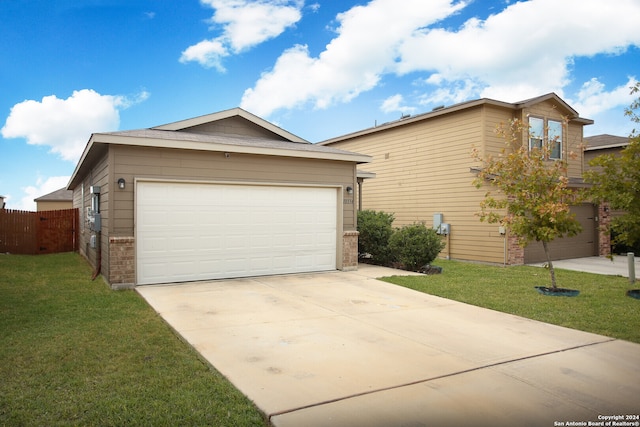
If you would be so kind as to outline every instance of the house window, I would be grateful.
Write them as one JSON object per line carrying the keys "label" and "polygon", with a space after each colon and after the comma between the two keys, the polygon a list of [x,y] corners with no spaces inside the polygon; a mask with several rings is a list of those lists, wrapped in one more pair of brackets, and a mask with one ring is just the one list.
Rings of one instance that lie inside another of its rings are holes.
{"label": "house window", "polygon": [[531,151],[535,148],[542,149],[542,145],[544,132],[544,120],[540,118],[530,117],[529,120],[529,151]]}
{"label": "house window", "polygon": [[551,159],[562,159],[562,123],[558,121],[548,120],[548,142],[550,146],[549,149],[549,155]]}
{"label": "house window", "polygon": [[548,145],[549,155],[549,159],[562,159],[562,122],[554,120],[547,120],[545,129],[545,120],[537,117],[529,117],[529,149],[530,151],[534,149],[542,150],[545,140]]}

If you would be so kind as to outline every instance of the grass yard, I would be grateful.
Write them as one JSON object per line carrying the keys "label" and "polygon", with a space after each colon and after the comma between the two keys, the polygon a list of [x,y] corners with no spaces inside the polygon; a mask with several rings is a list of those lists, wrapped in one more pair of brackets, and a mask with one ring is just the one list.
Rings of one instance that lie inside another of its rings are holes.
{"label": "grass yard", "polygon": [[[600,275],[556,269],[558,287],[580,290],[580,295],[576,297],[543,296],[537,293],[533,286],[550,286],[550,278],[548,269],[527,266],[507,267],[494,266],[445,260],[435,260],[434,265],[443,266],[443,273],[439,275],[417,276],[397,276],[385,278],[385,281],[430,294],[474,305],[571,328],[640,343],[640,300],[625,296],[626,291],[632,288],[627,278],[621,277]],[[633,288],[640,288],[640,284],[636,284]]]}
{"label": "grass yard", "polygon": [[34,256],[0,255],[0,426],[158,426],[162,425],[269,426],[263,414],[222,376],[201,360],[196,352],[180,340],[135,291],[112,291],[99,279],[91,281],[91,269],[82,257],[74,253]]}

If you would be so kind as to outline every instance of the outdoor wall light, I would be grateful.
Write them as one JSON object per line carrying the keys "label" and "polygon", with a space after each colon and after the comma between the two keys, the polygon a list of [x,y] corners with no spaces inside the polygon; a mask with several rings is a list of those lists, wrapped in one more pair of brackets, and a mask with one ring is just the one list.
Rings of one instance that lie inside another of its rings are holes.
{"label": "outdoor wall light", "polygon": [[349,194],[353,194],[353,187],[349,186],[346,187],[346,192]]}
{"label": "outdoor wall light", "polygon": [[119,178],[117,182],[118,186],[118,188],[122,190],[126,188],[125,187],[126,182],[124,178]]}

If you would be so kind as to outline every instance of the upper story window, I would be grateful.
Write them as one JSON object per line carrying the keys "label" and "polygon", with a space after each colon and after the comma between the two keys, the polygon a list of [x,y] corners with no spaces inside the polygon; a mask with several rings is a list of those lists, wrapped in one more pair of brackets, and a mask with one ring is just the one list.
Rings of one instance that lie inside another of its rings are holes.
{"label": "upper story window", "polygon": [[558,121],[548,120],[547,130],[548,134],[549,152],[549,157],[552,159],[562,159],[562,123]]}
{"label": "upper story window", "polygon": [[542,145],[544,133],[544,120],[540,118],[530,117],[529,120],[529,152],[535,148],[542,149]]}
{"label": "upper story window", "polygon": [[529,149],[530,151],[536,148],[541,150],[544,143],[548,144],[548,155],[549,159],[562,159],[563,145],[562,137],[563,137],[562,127],[562,122],[550,119],[546,120],[546,127],[545,124],[545,120],[538,117],[529,117]]}

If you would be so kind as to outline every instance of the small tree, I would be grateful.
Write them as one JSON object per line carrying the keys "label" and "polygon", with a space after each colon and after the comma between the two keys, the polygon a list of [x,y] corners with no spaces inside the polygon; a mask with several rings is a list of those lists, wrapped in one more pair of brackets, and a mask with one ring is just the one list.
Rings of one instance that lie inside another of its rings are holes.
{"label": "small tree", "polygon": [[[614,233],[614,243],[623,244],[633,246],[640,242],[640,134],[634,129],[630,136],[630,144],[622,150],[619,156],[603,155],[597,157],[591,161],[589,165],[600,168],[585,172],[585,180],[593,185],[589,192],[594,201],[603,202],[608,202],[612,209],[621,210],[624,214],[612,219],[611,227]],[[640,108],[640,98],[637,98],[624,112],[633,122],[640,123],[640,118],[635,111]],[[631,94],[640,93],[640,82],[631,88]]]}
{"label": "small tree", "polygon": [[438,234],[432,229],[428,228],[423,224],[415,224],[402,227],[394,232],[389,241],[389,248],[391,253],[408,269],[417,272],[420,268],[429,264],[436,258],[445,245]]}
{"label": "small tree", "polygon": [[549,254],[548,243],[559,237],[577,235],[581,230],[580,223],[570,211],[570,205],[576,203],[580,196],[579,192],[568,187],[567,161],[563,159],[555,160],[548,160],[555,142],[544,137],[541,146],[530,148],[523,141],[522,134],[529,135],[529,130],[520,120],[514,119],[509,124],[508,128],[501,127],[496,130],[504,138],[505,144],[498,156],[483,156],[474,148],[472,156],[481,163],[481,168],[473,184],[478,188],[489,182],[489,189],[480,205],[479,220],[500,224],[508,228],[518,239],[520,244],[524,246],[532,241],[542,242],[550,273],[552,288],[557,289],[554,267]]}

